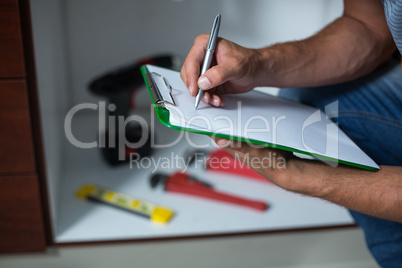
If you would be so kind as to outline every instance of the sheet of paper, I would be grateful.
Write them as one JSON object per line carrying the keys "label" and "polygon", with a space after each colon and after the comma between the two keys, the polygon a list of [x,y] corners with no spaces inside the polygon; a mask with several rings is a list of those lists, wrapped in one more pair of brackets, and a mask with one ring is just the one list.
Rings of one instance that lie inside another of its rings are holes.
{"label": "sheet of paper", "polygon": [[[352,140],[318,109],[254,91],[239,95],[225,95],[225,106],[217,108],[201,102],[197,110],[194,109],[195,98],[191,96],[181,79],[178,72],[149,65],[148,70],[164,76],[173,89],[172,94],[176,105],[167,105],[170,115],[170,124],[181,127],[245,138],[283,146],[305,153],[332,158],[369,167],[378,168],[377,164],[362,151]],[[162,79],[154,79],[164,99],[170,99],[169,93],[166,88]]]}

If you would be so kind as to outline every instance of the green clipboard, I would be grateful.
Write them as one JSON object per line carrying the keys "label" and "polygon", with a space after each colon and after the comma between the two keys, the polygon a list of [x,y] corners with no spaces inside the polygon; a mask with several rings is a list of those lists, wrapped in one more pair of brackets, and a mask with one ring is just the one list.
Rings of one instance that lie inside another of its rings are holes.
{"label": "green clipboard", "polygon": [[[319,159],[320,160],[335,162],[371,171],[376,171],[380,168],[366,155],[373,163],[367,164],[363,164],[344,160],[312,152],[301,150],[291,147],[276,144],[258,140],[255,140],[243,137],[226,135],[221,133],[216,133],[209,131],[197,129],[189,127],[184,127],[173,124],[170,121],[170,114],[169,110],[165,108],[165,103],[175,104],[172,95],[172,88],[166,78],[158,73],[149,71],[148,65],[141,66],[141,72],[150,95],[158,120],[164,125],[168,127],[179,131],[183,131],[205,135],[211,136],[213,135],[217,137],[234,140],[256,144],[273,148],[292,152],[300,155],[304,155]],[[155,76],[164,81],[165,85],[165,91],[169,90],[170,100],[167,100],[162,97],[161,91],[155,81]],[[168,70],[161,67],[156,67],[162,70]],[[156,66],[149,66],[153,68]]]}

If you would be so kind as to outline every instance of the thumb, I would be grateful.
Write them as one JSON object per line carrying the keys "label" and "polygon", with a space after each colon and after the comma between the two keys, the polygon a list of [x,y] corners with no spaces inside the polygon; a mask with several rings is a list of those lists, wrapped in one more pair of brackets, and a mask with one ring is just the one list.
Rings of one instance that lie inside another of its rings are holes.
{"label": "thumb", "polygon": [[226,61],[221,64],[214,66],[206,71],[198,80],[198,85],[200,89],[204,90],[208,90],[216,87],[236,77],[237,73],[234,67],[230,62],[231,61]]}

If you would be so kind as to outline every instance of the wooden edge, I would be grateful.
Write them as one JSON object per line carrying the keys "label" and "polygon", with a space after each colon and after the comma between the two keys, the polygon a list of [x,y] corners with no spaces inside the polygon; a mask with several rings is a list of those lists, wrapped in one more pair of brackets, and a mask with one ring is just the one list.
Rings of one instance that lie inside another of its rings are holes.
{"label": "wooden edge", "polygon": [[52,245],[54,244],[50,213],[50,209],[47,186],[46,179],[47,181],[44,149],[40,111],[38,90],[36,72],[34,52],[34,47],[32,33],[31,19],[30,4],[30,0],[18,0],[19,6],[23,44],[25,65],[26,71],[26,76],[30,106],[31,123],[34,145],[34,150],[39,183],[39,186],[44,227],[45,243],[43,250],[44,252],[47,245]]}

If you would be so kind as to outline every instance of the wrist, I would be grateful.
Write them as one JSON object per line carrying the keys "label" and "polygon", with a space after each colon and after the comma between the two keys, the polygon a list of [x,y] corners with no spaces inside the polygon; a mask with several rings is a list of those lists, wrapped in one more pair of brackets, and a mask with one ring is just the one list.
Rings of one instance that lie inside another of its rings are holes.
{"label": "wrist", "polygon": [[[273,45],[273,46],[257,49],[256,48],[256,53],[259,55],[258,60],[258,64],[259,68],[257,74],[258,72],[258,79],[256,79],[258,86],[277,86],[276,78],[280,68],[279,67],[281,59],[279,50],[277,48],[278,45]],[[283,62],[283,56],[282,59]]]}
{"label": "wrist", "polygon": [[330,175],[330,171],[325,171],[326,168],[333,168],[315,161],[302,159],[294,157],[288,160],[287,172],[286,177],[283,178],[283,188],[287,190],[305,195],[323,198],[327,195],[330,190],[326,181]]}

